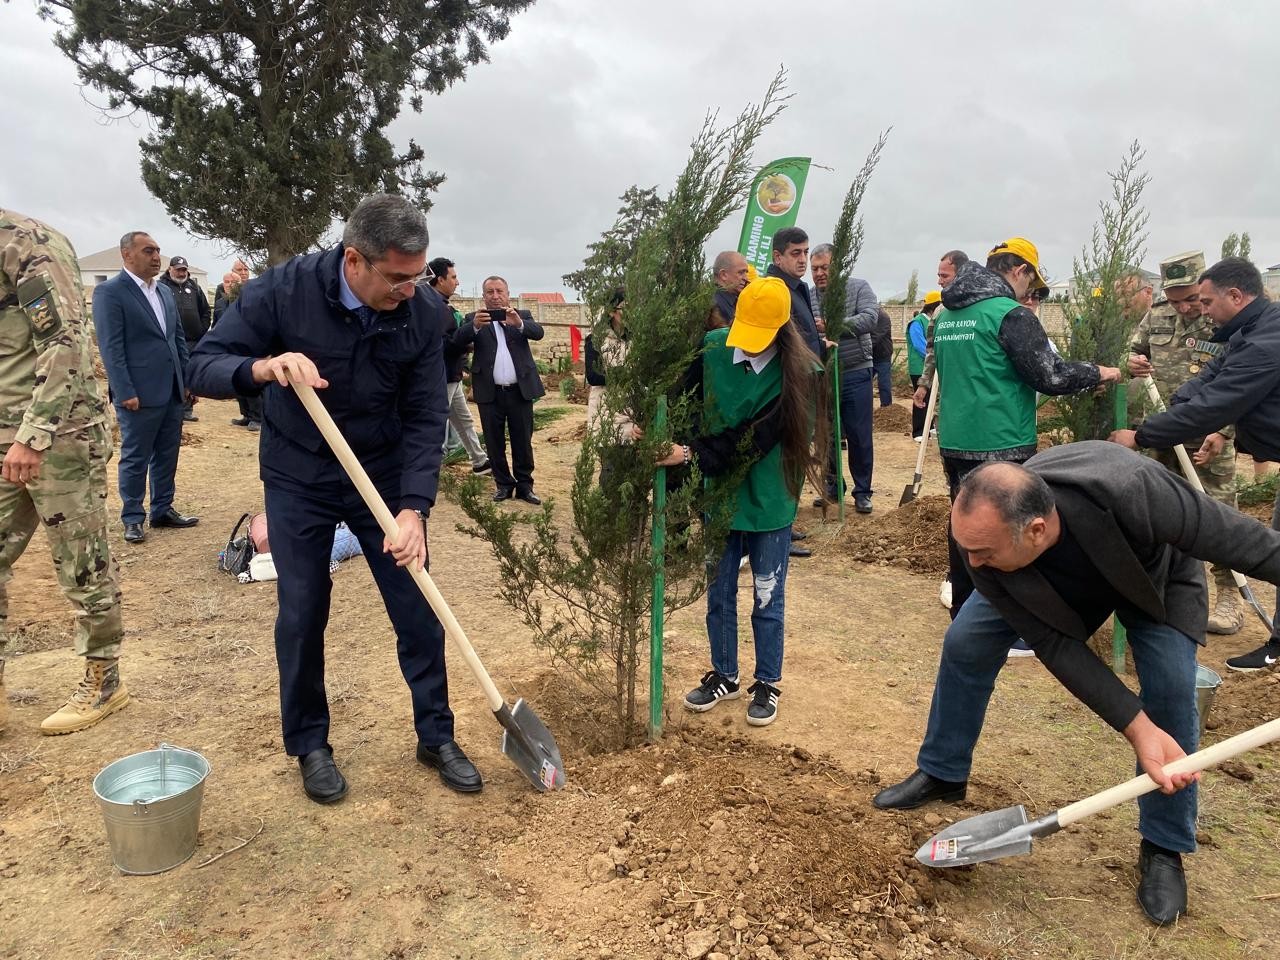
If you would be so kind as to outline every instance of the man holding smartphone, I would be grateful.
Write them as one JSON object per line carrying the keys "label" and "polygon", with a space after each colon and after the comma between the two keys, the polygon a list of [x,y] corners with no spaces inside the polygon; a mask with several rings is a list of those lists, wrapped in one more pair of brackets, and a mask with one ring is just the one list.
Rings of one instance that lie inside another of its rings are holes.
{"label": "man holding smartphone", "polygon": [[[508,284],[502,277],[490,276],[484,280],[482,290],[486,309],[471,313],[454,335],[454,343],[461,348],[473,343],[472,380],[473,397],[479,408],[482,430],[496,488],[493,499],[500,502],[515,497],[533,505],[542,503],[533,490],[533,402],[545,394],[528,342],[542,339],[545,332],[528,311],[515,309],[510,306]],[[506,439],[509,431],[511,444],[511,464],[507,460]]]}

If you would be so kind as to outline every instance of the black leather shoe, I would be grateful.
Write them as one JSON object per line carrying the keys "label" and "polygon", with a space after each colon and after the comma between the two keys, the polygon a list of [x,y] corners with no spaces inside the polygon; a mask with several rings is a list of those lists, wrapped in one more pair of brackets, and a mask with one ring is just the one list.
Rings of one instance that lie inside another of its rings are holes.
{"label": "black leather shoe", "polygon": [[805,540],[808,536],[807,532],[793,528],[791,532],[791,539],[793,542]]}
{"label": "black leather shoe", "polygon": [[231,425],[244,427],[247,426],[250,421],[244,417],[238,417],[230,420]]}
{"label": "black leather shoe", "polygon": [[145,541],[145,532],[141,523],[126,523],[124,526],[124,541],[132,543],[139,543]]}
{"label": "black leather shoe", "polygon": [[503,489],[499,488],[492,496],[492,500],[495,502],[501,502],[510,499],[514,496],[514,491],[510,489]]}
{"label": "black leather shoe", "polygon": [[516,494],[517,499],[538,507],[542,502],[540,498],[530,490]]}
{"label": "black leather shoe", "polygon": [[803,558],[810,557],[812,553],[811,549],[802,546],[792,545],[789,549],[789,555],[792,557]]}
{"label": "black leather shoe", "polygon": [[425,765],[438,770],[445,785],[455,791],[464,793],[477,792],[482,789],[483,782],[480,774],[457,743],[451,740],[433,748],[420,743],[417,748],[417,759]]}
{"label": "black leather shoe", "polygon": [[193,413],[189,411],[184,413],[183,418],[182,418],[184,422],[199,422],[199,417]]}
{"label": "black leather shoe", "polygon": [[162,515],[152,518],[150,525],[154,528],[164,527],[183,528],[193,527],[199,523],[199,517],[181,515],[177,510],[171,507]]}
{"label": "black leather shoe", "polygon": [[1166,850],[1144,840],[1140,844],[1139,867],[1141,878],[1137,891],[1137,899],[1144,913],[1155,925],[1164,926],[1174,923],[1179,917],[1187,912],[1187,891],[1185,875],[1180,853]]}
{"label": "black leather shoe", "polygon": [[326,804],[334,803],[345,797],[348,789],[347,782],[338,769],[333,759],[331,750],[327,748],[320,748],[298,758],[303,781],[304,790],[308,797],[317,803]]}
{"label": "black leather shoe", "polygon": [[933,801],[952,802],[963,800],[967,789],[967,781],[957,782],[942,781],[918,769],[903,781],[878,792],[873,798],[873,805],[880,809],[911,810]]}

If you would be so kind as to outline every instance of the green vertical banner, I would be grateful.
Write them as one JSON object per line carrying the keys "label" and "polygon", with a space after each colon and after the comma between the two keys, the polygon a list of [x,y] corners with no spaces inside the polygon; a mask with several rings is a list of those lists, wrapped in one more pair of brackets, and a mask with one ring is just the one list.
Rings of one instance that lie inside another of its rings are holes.
{"label": "green vertical banner", "polygon": [[810,157],[789,157],[773,161],[762,168],[751,185],[738,251],[763,275],[771,262],[771,250],[772,238],[777,231],[795,225],[811,161]]}

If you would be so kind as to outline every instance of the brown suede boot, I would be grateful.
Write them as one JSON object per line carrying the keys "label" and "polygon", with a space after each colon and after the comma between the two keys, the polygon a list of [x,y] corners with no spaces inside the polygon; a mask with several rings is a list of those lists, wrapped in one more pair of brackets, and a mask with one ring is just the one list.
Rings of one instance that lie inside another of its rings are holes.
{"label": "brown suede boot", "polygon": [[109,715],[124,707],[129,701],[128,691],[119,676],[118,659],[91,658],[86,658],[86,674],[64,707],[41,722],[40,731],[47,736],[73,733],[92,727]]}
{"label": "brown suede boot", "polygon": [[1231,635],[1239,632],[1244,622],[1244,613],[1241,601],[1237,593],[1220,587],[1218,591],[1215,606],[1208,619],[1207,629],[1210,633],[1222,635]]}

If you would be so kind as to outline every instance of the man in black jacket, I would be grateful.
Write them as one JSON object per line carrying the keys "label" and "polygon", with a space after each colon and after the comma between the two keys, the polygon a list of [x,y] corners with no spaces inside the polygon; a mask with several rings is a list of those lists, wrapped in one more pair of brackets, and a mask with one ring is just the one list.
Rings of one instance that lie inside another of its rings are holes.
{"label": "man in black jacket", "polygon": [[[170,259],[167,270],[158,281],[168,287],[174,295],[180,320],[189,348],[193,350],[210,326],[210,309],[206,294],[197,282],[190,277],[188,261],[183,257],[175,256]],[[190,422],[199,420],[193,411],[194,397],[188,397],[184,405],[183,420]]]}
{"label": "man in black jacket", "polygon": [[[305,793],[318,804],[339,801],[348,791],[328,743],[329,713],[324,684],[324,634],[332,586],[329,565],[336,523],[344,521],[359,540],[395,630],[400,668],[410,689],[419,762],[438,770],[447,787],[464,793],[482,789],[481,777],[454,739],[445,668],[443,629],[404,566],[423,566],[427,556],[426,519],[436,497],[446,417],[446,391],[440,332],[448,306],[424,283],[428,234],[425,216],[405,198],[385,193],[364,199],[352,212],[337,248],[294,258],[248,284],[192,356],[188,370],[193,390],[205,396],[266,395],[259,459],[278,581],[278,613],[275,632],[285,750],[299,759]],[[395,517],[398,535],[387,539],[292,388],[290,380],[314,387]]]}
{"label": "man in black jacket", "polygon": [[455,344],[454,337],[464,321],[463,315],[448,302],[459,284],[455,263],[447,258],[439,257],[430,261],[429,268],[432,275],[429,284],[448,304],[447,316],[442,315],[442,335],[449,404],[449,424],[457,435],[472,463],[472,472],[477,475],[487,475],[490,471],[489,461],[477,435],[466,396],[463,380],[468,350]]}
{"label": "man in black jacket", "polygon": [[[1186,911],[1186,887],[1180,854],[1196,850],[1196,776],[1165,776],[1161,767],[1198,747],[1199,727],[1195,696],[1196,646],[1203,642],[1208,614],[1203,561],[1219,562],[1274,583],[1280,582],[1280,534],[1194,490],[1156,462],[1097,440],[1050,448],[1021,465],[991,461],[969,472],[960,484],[952,511],[952,529],[976,588],[946,633],[926,734],[911,777],[876,794],[873,803],[883,809],[912,809],[932,800],[962,800],[990,695],[1011,643],[1021,635],[1059,681],[1132,744],[1141,771],[1150,774],[1163,791],[1139,798],[1140,868],[1139,902],[1151,921],[1168,924]],[[1136,695],[1087,647],[1087,639],[1114,613],[1126,627],[1142,691]]]}
{"label": "man in black jacket", "polygon": [[809,240],[807,233],[799,227],[790,227],[777,231],[772,240],[772,262],[765,275],[782,279],[790,291],[792,303],[792,318],[796,323],[803,340],[821,361],[825,355],[824,345],[816,324],[808,287],[802,280],[808,268]]}
{"label": "man in black jacket", "polygon": [[892,376],[893,341],[891,316],[881,306],[878,310],[876,328],[872,336],[872,353],[873,367],[881,407],[888,407],[893,405]]}
{"label": "man in black jacket", "polygon": [[[546,393],[528,343],[543,338],[543,330],[528,311],[510,307],[508,283],[502,277],[492,276],[485,279],[482,288],[486,308],[468,315],[453,337],[456,346],[475,345],[472,367],[472,392],[479,409],[488,456],[496,486],[493,501],[503,501],[514,497],[537,506],[542,502],[533,491],[533,402]],[[506,439],[509,430],[511,443],[511,466],[507,463]]]}
{"label": "man in black jacket", "polygon": [[[1202,311],[1218,328],[1210,342],[1227,344],[1227,351],[1206,364],[1196,377],[1188,381],[1173,394],[1168,411],[1149,416],[1137,430],[1114,431],[1110,439],[1131,448],[1145,447],[1166,449],[1199,437],[1207,437],[1193,458],[1204,465],[1221,451],[1221,436],[1215,432],[1224,424],[1236,424],[1236,447],[1258,461],[1280,461],[1280,306],[1266,299],[1260,272],[1252,263],[1241,257],[1229,257],[1218,262],[1200,277],[1199,295]],[[1227,660],[1228,668],[1240,671],[1267,669],[1280,664],[1280,629],[1277,625],[1267,643],[1253,651]],[[1273,510],[1272,528],[1280,531],[1280,496]],[[1280,602],[1275,622],[1280,625]]]}

